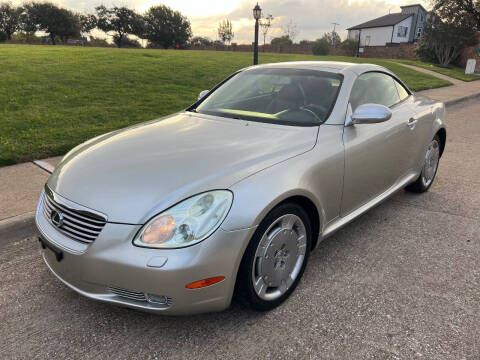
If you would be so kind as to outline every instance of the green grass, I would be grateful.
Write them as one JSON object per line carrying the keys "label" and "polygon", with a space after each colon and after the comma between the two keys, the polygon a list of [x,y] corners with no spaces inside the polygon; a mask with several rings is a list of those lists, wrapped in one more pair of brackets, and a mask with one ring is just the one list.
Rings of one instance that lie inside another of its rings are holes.
{"label": "green grass", "polygon": [[427,69],[450,77],[467,82],[471,81],[480,80],[480,76],[470,75],[465,75],[465,68],[457,67],[453,66],[448,68],[441,67],[435,64],[418,61],[408,60],[391,60],[397,62],[411,65]]}
{"label": "green grass", "polygon": [[[178,111],[194,102],[199,92],[212,86],[237,69],[250,65],[253,56],[248,53],[188,51],[138,50],[26,45],[0,45],[0,166],[36,159],[63,154],[76,145],[96,135]],[[295,60],[335,60],[371,62],[386,66],[397,73],[413,91],[449,85],[444,81],[383,60],[277,54],[261,54],[259,59],[261,63]]]}

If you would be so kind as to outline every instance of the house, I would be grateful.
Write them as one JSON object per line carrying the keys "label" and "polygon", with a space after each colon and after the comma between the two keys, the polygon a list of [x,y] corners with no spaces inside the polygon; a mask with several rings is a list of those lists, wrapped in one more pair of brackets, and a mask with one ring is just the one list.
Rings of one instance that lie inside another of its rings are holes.
{"label": "house", "polygon": [[422,35],[424,23],[428,13],[423,6],[418,4],[401,7],[401,12],[389,14],[347,29],[349,39],[358,41],[360,35],[360,46],[384,46],[389,43],[404,43],[408,42],[412,43],[417,41]]}

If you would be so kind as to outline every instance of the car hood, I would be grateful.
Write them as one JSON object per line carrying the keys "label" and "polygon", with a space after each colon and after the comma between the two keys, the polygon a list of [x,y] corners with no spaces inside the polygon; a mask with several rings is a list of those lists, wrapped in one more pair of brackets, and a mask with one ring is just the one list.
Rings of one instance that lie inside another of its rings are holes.
{"label": "car hood", "polygon": [[116,131],[94,138],[70,151],[56,168],[48,182],[50,189],[71,201],[105,214],[110,222],[142,224],[155,215],[187,197],[213,189],[226,189],[243,178],[286,159],[310,150],[315,145],[318,128],[286,126],[245,121],[184,112],[158,120]]}

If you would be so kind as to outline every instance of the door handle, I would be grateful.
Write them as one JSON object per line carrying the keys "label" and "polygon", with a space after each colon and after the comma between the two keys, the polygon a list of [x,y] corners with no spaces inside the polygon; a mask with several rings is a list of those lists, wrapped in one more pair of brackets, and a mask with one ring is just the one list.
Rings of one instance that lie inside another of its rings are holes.
{"label": "door handle", "polygon": [[408,126],[412,129],[414,128],[418,121],[418,119],[416,119],[412,117],[412,118],[409,119],[407,123]]}

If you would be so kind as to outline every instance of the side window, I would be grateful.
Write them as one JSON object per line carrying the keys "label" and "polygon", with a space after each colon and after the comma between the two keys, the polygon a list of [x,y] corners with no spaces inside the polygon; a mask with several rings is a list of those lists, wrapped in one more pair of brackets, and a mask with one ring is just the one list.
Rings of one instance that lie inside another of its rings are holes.
{"label": "side window", "polygon": [[406,37],[407,35],[408,27],[403,26],[399,26],[397,30],[397,36],[400,37]]}
{"label": "side window", "polygon": [[386,74],[377,72],[369,72],[358,77],[353,87],[350,97],[350,101],[353,112],[359,106],[367,103],[383,105],[389,107],[399,102],[400,100],[399,93],[396,86],[395,81],[392,77]]}
{"label": "side window", "polygon": [[402,101],[406,99],[409,95],[408,91],[404,88],[405,87],[398,82],[399,81],[394,80],[395,84],[397,88],[400,99],[400,101]]}

